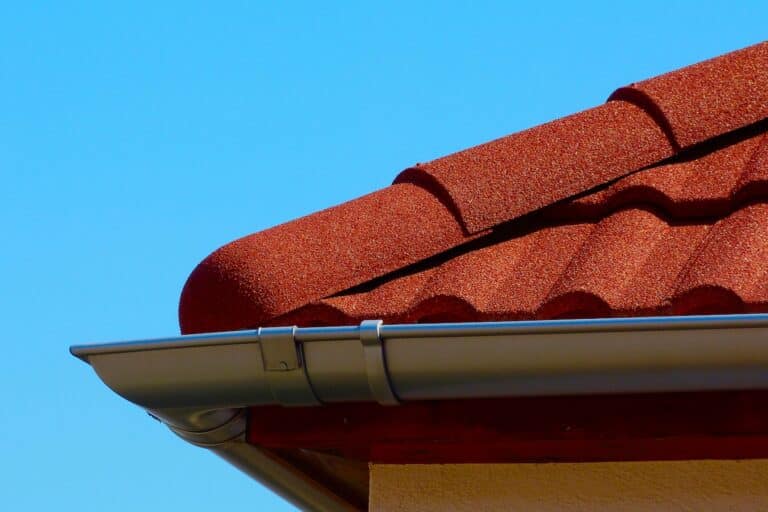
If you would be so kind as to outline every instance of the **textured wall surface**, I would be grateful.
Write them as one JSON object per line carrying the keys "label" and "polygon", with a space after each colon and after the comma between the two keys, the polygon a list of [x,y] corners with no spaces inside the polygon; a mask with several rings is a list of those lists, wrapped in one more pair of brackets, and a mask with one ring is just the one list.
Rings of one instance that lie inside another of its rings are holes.
{"label": "textured wall surface", "polygon": [[496,511],[521,510],[558,511],[587,510],[591,511],[636,510],[692,511],[707,510],[751,511],[768,510],[768,460],[742,461],[698,461],[547,464],[371,465],[370,511]]}

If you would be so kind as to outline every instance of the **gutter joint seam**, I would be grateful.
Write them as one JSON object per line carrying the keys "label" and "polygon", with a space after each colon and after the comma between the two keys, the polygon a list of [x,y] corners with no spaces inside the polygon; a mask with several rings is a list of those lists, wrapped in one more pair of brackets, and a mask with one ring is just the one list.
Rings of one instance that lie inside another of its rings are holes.
{"label": "gutter joint seam", "polygon": [[392,387],[386,363],[386,356],[381,333],[382,320],[364,320],[359,327],[359,334],[363,349],[369,388],[374,399],[381,405],[399,405],[400,402]]}

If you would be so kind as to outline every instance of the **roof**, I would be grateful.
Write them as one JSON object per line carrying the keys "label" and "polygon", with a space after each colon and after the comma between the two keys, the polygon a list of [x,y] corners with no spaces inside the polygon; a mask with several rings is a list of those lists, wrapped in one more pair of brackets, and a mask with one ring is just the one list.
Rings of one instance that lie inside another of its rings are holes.
{"label": "roof", "polygon": [[183,333],[230,330],[269,325],[331,325],[376,318],[400,322],[494,320],[749,312],[768,311],[768,286],[765,279],[768,257],[768,86],[768,42],[763,43],[616,90],[603,105],[410,168],[397,175],[393,185],[354,200],[234,241],[214,252],[191,273],[180,300],[180,321]]}
{"label": "roof", "polygon": [[603,105],[402,171],[391,186],[346,203],[234,241],[211,254],[191,273],[180,298],[181,331],[194,336],[73,348],[114,391],[147,409],[185,440],[210,449],[298,505],[314,510],[366,509],[368,463],[511,462],[765,457],[768,451],[766,315],[708,315],[768,311],[768,108],[768,43],[763,43],[615,91]]}

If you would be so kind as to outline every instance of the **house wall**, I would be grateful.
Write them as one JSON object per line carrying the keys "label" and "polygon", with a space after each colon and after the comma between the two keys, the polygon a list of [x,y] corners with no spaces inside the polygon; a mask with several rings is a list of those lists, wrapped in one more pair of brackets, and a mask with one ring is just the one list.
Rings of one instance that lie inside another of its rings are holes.
{"label": "house wall", "polygon": [[768,460],[749,460],[745,461],[699,461],[515,464],[372,465],[370,473],[370,511],[404,511],[490,511],[527,510],[544,511],[578,510],[601,511],[612,510],[633,511],[722,510],[735,511],[768,510]]}

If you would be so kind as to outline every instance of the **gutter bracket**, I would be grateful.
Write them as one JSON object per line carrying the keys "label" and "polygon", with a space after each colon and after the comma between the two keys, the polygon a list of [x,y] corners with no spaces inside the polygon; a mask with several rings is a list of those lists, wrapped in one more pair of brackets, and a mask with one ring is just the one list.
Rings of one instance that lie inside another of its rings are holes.
{"label": "gutter bracket", "polygon": [[308,377],[301,347],[295,340],[296,325],[289,327],[259,328],[259,339],[267,384],[276,401],[285,406],[302,406],[321,405],[315,394]]}
{"label": "gutter bracket", "polygon": [[388,406],[401,404],[392,388],[387,368],[383,342],[380,331],[383,320],[364,320],[359,327],[359,334],[362,345],[366,367],[366,372],[369,388],[373,397],[379,404]]}

